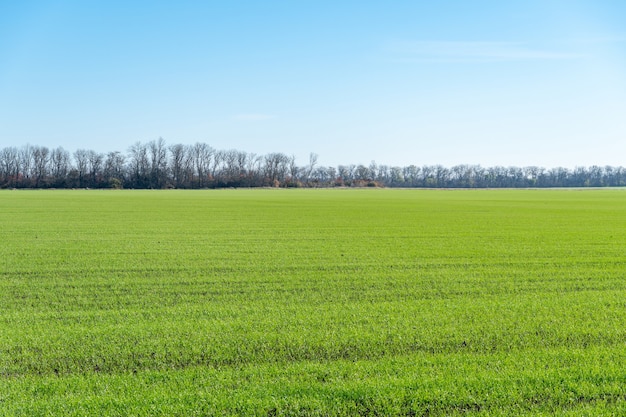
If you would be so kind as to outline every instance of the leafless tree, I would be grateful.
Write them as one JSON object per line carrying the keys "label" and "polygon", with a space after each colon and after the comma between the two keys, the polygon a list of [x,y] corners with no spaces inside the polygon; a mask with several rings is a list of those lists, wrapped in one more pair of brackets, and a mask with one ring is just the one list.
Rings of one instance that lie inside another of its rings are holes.
{"label": "leafless tree", "polygon": [[124,184],[126,168],[125,167],[125,156],[119,152],[115,151],[116,152],[109,152],[106,157],[104,164],[104,177],[109,187],[116,188],[122,188]]}
{"label": "leafless tree", "polygon": [[61,187],[65,186],[66,182],[66,178],[70,169],[71,165],[71,160],[70,153],[66,150],[61,147],[57,147],[51,151],[50,160],[50,164],[52,180],[55,187]]}
{"label": "leafless tree", "polygon": [[14,187],[18,186],[18,181],[20,169],[20,151],[15,147],[5,147],[0,152],[0,186]]}
{"label": "leafless tree", "polygon": [[142,188],[149,188],[150,165],[147,146],[140,142],[138,142],[131,146],[129,150],[130,164],[129,169],[131,177],[131,182],[133,187]]}
{"label": "leafless tree", "polygon": [[264,173],[271,186],[277,186],[284,181],[288,170],[288,165],[290,161],[289,157],[282,153],[271,153],[266,155],[264,159]]}
{"label": "leafless tree", "polygon": [[205,143],[197,143],[192,147],[193,163],[197,178],[198,186],[201,188],[207,187],[209,176],[211,173],[211,165],[215,150]]}
{"label": "leafless tree", "polygon": [[158,140],[149,142],[147,146],[149,155],[150,167],[150,187],[158,189],[162,188],[165,186],[167,178],[167,149],[163,138],[159,138]]}

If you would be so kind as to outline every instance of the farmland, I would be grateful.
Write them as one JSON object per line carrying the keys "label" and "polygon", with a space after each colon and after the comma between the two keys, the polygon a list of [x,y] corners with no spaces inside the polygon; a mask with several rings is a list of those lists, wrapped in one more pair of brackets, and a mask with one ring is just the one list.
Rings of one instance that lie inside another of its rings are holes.
{"label": "farmland", "polygon": [[0,416],[321,415],[625,415],[626,403],[626,190],[597,190],[258,190],[202,191],[2,191],[0,199]]}

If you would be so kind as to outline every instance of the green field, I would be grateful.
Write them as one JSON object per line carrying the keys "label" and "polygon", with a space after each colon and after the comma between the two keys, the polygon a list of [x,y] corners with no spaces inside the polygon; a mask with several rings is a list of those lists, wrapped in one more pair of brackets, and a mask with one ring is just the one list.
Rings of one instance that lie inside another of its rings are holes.
{"label": "green field", "polygon": [[391,415],[552,415],[575,416],[626,415],[626,190],[332,190],[111,191],[2,191],[0,199],[0,416],[20,416]]}

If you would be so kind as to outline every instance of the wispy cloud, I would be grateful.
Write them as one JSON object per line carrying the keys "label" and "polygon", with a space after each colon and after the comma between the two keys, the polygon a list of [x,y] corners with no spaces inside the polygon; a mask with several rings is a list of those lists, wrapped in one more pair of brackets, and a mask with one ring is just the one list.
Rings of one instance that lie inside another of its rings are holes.
{"label": "wispy cloud", "polygon": [[482,62],[505,61],[552,60],[575,59],[582,58],[587,55],[581,53],[535,46],[528,43],[520,42],[459,41],[402,41],[388,44],[386,48],[388,52],[396,55],[397,59],[404,61],[439,62]]}
{"label": "wispy cloud", "polygon": [[246,113],[244,114],[238,114],[233,117],[233,119],[240,121],[261,121],[273,119],[275,118],[275,116],[267,114],[255,113]]}
{"label": "wispy cloud", "polygon": [[569,43],[576,43],[582,45],[587,45],[610,44],[620,44],[626,42],[626,35],[618,34],[614,34],[612,35],[603,35],[591,36],[583,38],[579,38],[571,39]]}

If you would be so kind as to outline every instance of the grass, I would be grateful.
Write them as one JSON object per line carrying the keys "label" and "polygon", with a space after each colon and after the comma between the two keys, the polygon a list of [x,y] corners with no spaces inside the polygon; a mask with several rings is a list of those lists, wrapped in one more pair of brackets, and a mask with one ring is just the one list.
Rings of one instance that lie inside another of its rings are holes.
{"label": "grass", "polygon": [[0,197],[0,416],[313,415],[560,415],[567,416],[626,415],[626,191],[612,190],[233,190],[207,191],[4,191]]}

